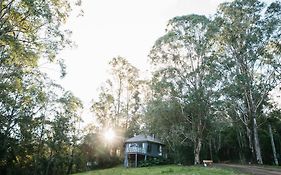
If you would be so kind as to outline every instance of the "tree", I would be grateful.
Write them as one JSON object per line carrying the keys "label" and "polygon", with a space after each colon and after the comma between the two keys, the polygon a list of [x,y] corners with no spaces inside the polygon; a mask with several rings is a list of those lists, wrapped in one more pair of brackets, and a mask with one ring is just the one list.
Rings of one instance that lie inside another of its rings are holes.
{"label": "tree", "polygon": [[[36,66],[37,61],[41,56],[46,57],[50,60],[54,60],[58,51],[64,47],[69,41],[67,37],[67,31],[61,30],[61,25],[64,24],[71,10],[73,4],[72,4],[65,0],[54,0],[50,1],[36,0],[32,1],[22,0],[18,1],[12,0],[0,0],[0,37],[1,41],[0,45],[1,65],[5,63],[13,63],[17,62],[18,65],[31,65]],[[30,63],[33,59],[33,64]]]}
{"label": "tree", "polygon": [[80,140],[78,127],[81,121],[80,111],[83,107],[81,101],[77,98],[70,92],[65,92],[61,98],[57,99],[57,103],[55,103],[54,119],[50,119],[50,125],[51,129],[48,134],[48,139],[47,143],[50,148],[49,153],[48,163],[46,168],[46,174],[49,174],[50,170],[53,174],[68,174],[72,173],[72,169],[74,164],[75,150],[78,146],[78,141]]}
{"label": "tree", "polygon": [[[132,65],[124,58],[120,57],[116,57],[109,62],[111,74],[104,84],[100,89],[98,99],[94,100],[92,105],[91,110],[94,114],[99,124],[98,129],[93,134],[100,135],[104,135],[105,130],[112,129],[116,133],[116,137],[112,143],[106,143],[104,139],[103,140],[102,145],[95,145],[96,149],[103,150],[97,154],[96,158],[101,160],[97,160],[101,166],[105,166],[106,162],[110,165],[118,163],[120,158],[120,153],[123,149],[123,142],[125,138],[134,134],[133,132],[137,131],[140,127],[138,123],[140,115],[140,103],[141,105],[139,88],[141,80],[139,80],[138,69]],[[96,141],[96,143],[100,143],[100,141]]]}
{"label": "tree", "polygon": [[112,127],[120,128],[125,128],[124,132],[127,132],[133,120],[137,118],[140,105],[140,97],[139,86],[140,80],[138,80],[138,70],[125,59],[121,57],[117,57],[112,59],[109,63],[111,67],[111,78],[107,80],[105,84],[101,89],[98,100],[93,103],[92,110],[96,115],[98,119],[105,128]]}
{"label": "tree", "polygon": [[[1,165],[1,169],[6,169],[2,171],[12,171],[14,165],[13,160],[15,159],[14,154],[23,159],[25,159],[26,155],[22,155],[23,152],[30,154],[34,151],[33,146],[35,139],[33,136],[36,129],[37,129],[38,125],[37,121],[40,120],[41,111],[45,106],[45,102],[46,98],[45,89],[42,76],[38,75],[36,71],[31,74],[27,74],[12,76],[5,78],[5,82],[1,84],[2,89],[0,94],[1,98],[1,103],[0,107],[1,115],[0,122],[1,120],[0,130],[1,136],[2,134],[0,149],[3,154],[1,154],[1,160],[4,160],[5,164]],[[22,160],[25,161],[30,162],[31,160]],[[21,71],[19,71],[14,73],[16,74]],[[36,78],[33,76],[37,74]]]}
{"label": "tree", "polygon": [[[0,147],[1,152],[0,157],[0,174],[34,174],[43,173],[42,169],[43,165],[46,148],[46,135],[49,126],[46,114],[49,114],[48,108],[48,104],[53,102],[52,95],[48,88],[58,87],[41,70],[40,64],[45,61],[58,64],[62,67],[62,75],[65,75],[63,61],[56,58],[57,53],[66,46],[71,44],[69,37],[70,32],[62,29],[62,26],[67,19],[74,4],[64,0],[50,0],[52,1],[36,0],[32,1],[26,0],[0,0],[0,94],[1,98],[0,103],[0,138],[2,143]],[[57,88],[55,92],[60,92]]]}
{"label": "tree", "polygon": [[[280,83],[280,71],[281,67],[280,63],[280,35],[281,31],[280,24],[280,10],[281,6],[279,1],[272,3],[268,6],[257,0],[235,0],[237,1],[221,4],[215,18],[216,25],[219,26],[218,31],[215,37],[217,41],[215,45],[216,50],[216,54],[220,56],[221,72],[225,76],[224,89],[228,91],[226,96],[235,99],[236,103],[233,105],[238,108],[244,123],[251,133],[247,135],[253,134],[253,146],[257,163],[263,164],[258,133],[257,117],[260,112],[268,94],[272,89]],[[251,137],[248,142],[251,142]]]}
{"label": "tree", "polygon": [[194,144],[194,164],[200,164],[200,153],[205,130],[209,122],[213,109],[213,105],[216,98],[216,81],[219,75],[215,71],[216,67],[211,63],[215,58],[212,54],[211,40],[208,39],[212,32],[212,27],[210,24],[210,20],[204,16],[194,15],[190,15],[186,16],[176,17],[169,21],[167,28],[167,32],[164,36],[157,40],[150,53],[150,57],[151,61],[159,71],[155,71],[152,82],[155,89],[155,95],[165,101],[173,100],[177,102],[180,106],[182,121],[185,121],[184,125],[178,126],[185,139],[184,140],[190,139]]}
{"label": "tree", "polygon": [[271,141],[272,149],[274,160],[275,165],[279,166],[277,165],[279,165],[277,157],[275,144],[274,141],[274,137],[273,136],[271,124],[268,124],[269,130],[270,139]]}

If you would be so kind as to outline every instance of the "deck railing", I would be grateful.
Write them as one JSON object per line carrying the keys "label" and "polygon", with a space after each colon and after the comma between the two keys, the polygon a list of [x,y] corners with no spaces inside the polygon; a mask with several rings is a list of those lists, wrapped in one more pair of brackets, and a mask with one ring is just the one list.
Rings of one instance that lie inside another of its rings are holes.
{"label": "deck railing", "polygon": [[146,152],[144,148],[140,147],[128,147],[126,150],[127,153],[141,153],[145,154]]}

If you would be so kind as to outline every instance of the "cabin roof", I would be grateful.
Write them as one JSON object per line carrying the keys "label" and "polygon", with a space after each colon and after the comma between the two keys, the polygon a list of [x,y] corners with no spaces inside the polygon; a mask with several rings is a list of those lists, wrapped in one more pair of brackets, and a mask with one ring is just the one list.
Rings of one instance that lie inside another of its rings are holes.
{"label": "cabin roof", "polygon": [[136,136],[128,139],[124,142],[127,143],[142,142],[151,142],[160,144],[164,145],[160,140],[152,136],[146,135],[138,135]]}

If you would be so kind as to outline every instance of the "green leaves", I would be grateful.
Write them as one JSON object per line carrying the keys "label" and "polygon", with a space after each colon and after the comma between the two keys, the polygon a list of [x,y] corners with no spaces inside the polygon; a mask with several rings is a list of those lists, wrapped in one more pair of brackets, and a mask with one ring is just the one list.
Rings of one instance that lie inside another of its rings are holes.
{"label": "green leaves", "polygon": [[[211,37],[215,29],[210,20],[204,16],[196,15],[186,15],[188,16],[176,17],[170,20],[167,29],[167,34],[157,40],[150,53],[150,60],[154,65],[155,70],[151,81],[153,93],[154,92],[147,115],[147,126],[150,126],[154,133],[158,133],[161,137],[165,138],[168,143],[174,147],[181,145],[189,145],[190,140],[194,145],[195,164],[199,162],[199,154],[201,147],[201,141],[206,137],[202,134],[206,132],[205,127],[210,124],[212,117],[212,109],[218,96],[214,94],[219,89],[215,87],[220,77],[220,73],[216,71],[217,69],[216,56],[213,52]],[[159,108],[157,101],[163,104],[163,108]],[[174,153],[179,151],[171,147]],[[200,149],[195,151],[195,147]],[[162,110],[166,111],[163,114]]]}
{"label": "green leaves", "polygon": [[140,93],[140,89],[142,85],[141,81],[139,79],[139,70],[131,64],[123,57],[116,57],[111,59],[109,63],[111,67],[110,72],[111,76],[100,89],[99,95],[98,99],[93,100],[93,103],[91,109],[97,118],[99,123],[101,124],[103,128],[113,127],[114,128],[123,128],[123,132],[131,135],[135,133],[130,133],[130,128],[139,128],[139,127],[137,122],[140,114],[140,106],[142,101]]}
{"label": "green leaves", "polygon": [[[191,115],[190,127],[185,130],[186,133],[193,133],[194,138],[200,138],[200,133],[204,132],[204,127],[199,127],[211,124],[213,119],[226,116],[217,116],[215,112],[223,112],[232,117],[241,120],[242,128],[244,124],[251,126],[248,121],[260,115],[261,110],[266,103],[267,98],[269,92],[280,83],[281,78],[280,51],[280,39],[281,33],[280,22],[281,16],[280,12],[281,6],[279,1],[273,3],[268,6],[264,3],[257,0],[237,0],[232,2],[228,2],[221,4],[214,18],[209,19],[204,16],[198,15],[189,15],[177,17],[170,20],[166,28],[167,33],[156,41],[150,53],[150,60],[155,69],[152,81],[152,88],[154,91],[154,96],[153,100],[168,101],[175,101],[181,104],[183,116]],[[171,113],[171,120],[175,117]],[[257,133],[254,140],[258,140]],[[150,125],[157,125],[157,122]],[[256,151],[259,152],[257,145]]]}
{"label": "green leaves", "polygon": [[[62,61],[58,61],[56,57],[60,50],[71,43],[69,40],[69,32],[61,30],[61,26],[67,18],[71,9],[72,3],[65,0],[52,0],[48,1],[42,0],[4,0],[0,2],[0,110],[0,127],[1,143],[0,148],[1,152],[0,161],[0,171],[18,174],[19,169],[24,174],[44,174],[48,174],[51,162],[48,157],[50,151],[52,152],[56,150],[50,147],[52,141],[57,143],[61,140],[68,142],[67,145],[59,145],[65,148],[55,151],[61,151],[61,155],[49,158],[59,162],[60,156],[68,156],[70,147],[69,143],[74,146],[78,140],[73,139],[76,131],[76,123],[81,121],[77,111],[81,110],[82,106],[81,102],[70,93],[66,93],[63,98],[59,98],[64,91],[56,85],[40,70],[39,63],[45,62],[59,63],[62,70],[62,75],[65,75],[65,66]],[[56,163],[52,164],[55,168],[59,167]],[[43,165],[47,162],[48,164],[43,170]],[[57,134],[60,137],[52,137]],[[59,124],[54,127],[56,122]],[[67,166],[66,162],[63,166]]]}

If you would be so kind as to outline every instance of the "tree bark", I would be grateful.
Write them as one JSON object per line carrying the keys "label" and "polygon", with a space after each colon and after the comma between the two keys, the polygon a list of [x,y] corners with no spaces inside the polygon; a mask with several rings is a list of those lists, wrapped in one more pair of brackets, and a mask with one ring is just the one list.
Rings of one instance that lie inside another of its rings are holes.
{"label": "tree bark", "polygon": [[271,124],[268,124],[270,137],[271,141],[272,148],[274,160],[275,165],[279,166],[277,165],[279,165],[277,157],[275,145],[273,136]]}
{"label": "tree bark", "polygon": [[242,136],[241,131],[238,127],[237,130],[237,139],[239,146],[239,155],[240,163],[244,164],[245,162],[244,148],[245,148],[244,140]]}
{"label": "tree bark", "polygon": [[252,131],[253,131],[254,149],[255,153],[256,161],[258,164],[263,164],[263,162],[261,154],[260,141],[259,143],[258,129],[256,117],[257,106],[255,105],[252,93],[251,88],[248,88],[248,90],[246,90],[245,95],[246,100],[248,109],[249,115],[252,120],[251,120],[253,123],[252,127],[253,125]]}
{"label": "tree bark", "polygon": [[51,151],[49,158],[47,162],[47,165],[45,175],[49,175],[49,172],[50,166],[52,162],[53,158],[52,155],[53,157],[53,152]]}
{"label": "tree bark", "polygon": [[259,141],[258,133],[257,128],[257,124],[255,116],[253,116],[253,123],[254,139],[254,144],[255,148],[256,158],[258,164],[263,164],[263,160],[262,159],[260,146]]}
{"label": "tree bark", "polygon": [[195,144],[194,147],[194,165],[200,164],[200,154],[202,142],[201,143],[201,138],[196,138]]}
{"label": "tree bark", "polygon": [[252,141],[252,133],[248,126],[246,126],[246,132],[248,140],[249,146],[251,153],[252,159],[255,160],[255,153]]}
{"label": "tree bark", "polygon": [[74,149],[73,147],[71,154],[71,155],[68,166],[67,173],[67,174],[71,174],[72,172],[73,163],[74,155]]}
{"label": "tree bark", "polygon": [[210,158],[212,160],[213,160],[213,156],[212,147],[212,142],[210,138],[209,144]]}

